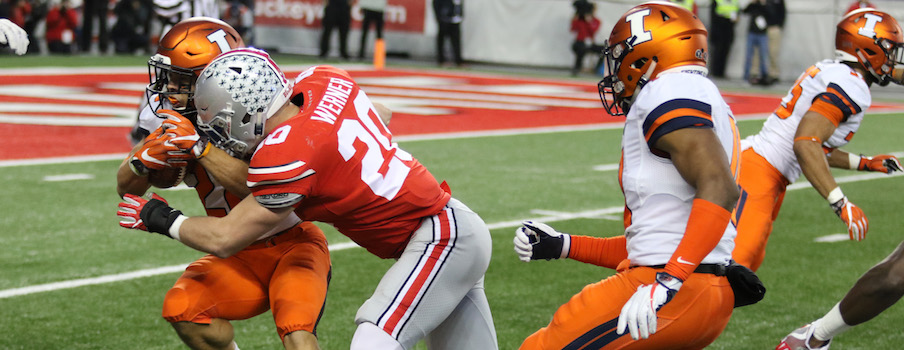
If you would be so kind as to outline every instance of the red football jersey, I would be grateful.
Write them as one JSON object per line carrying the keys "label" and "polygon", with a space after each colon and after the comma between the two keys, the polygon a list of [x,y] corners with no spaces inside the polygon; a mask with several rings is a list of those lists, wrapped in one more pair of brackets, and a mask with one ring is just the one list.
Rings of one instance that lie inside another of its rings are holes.
{"label": "red football jersey", "polygon": [[372,103],[345,71],[329,66],[316,66],[300,74],[296,81],[294,95],[302,94],[303,101],[299,114],[274,129],[259,146],[250,163],[248,184],[259,203],[270,208],[294,206],[296,212],[303,220],[327,222],[361,246],[381,258],[394,258],[399,256],[422,218],[437,214],[451,198],[422,164],[392,141],[392,135],[377,115]]}

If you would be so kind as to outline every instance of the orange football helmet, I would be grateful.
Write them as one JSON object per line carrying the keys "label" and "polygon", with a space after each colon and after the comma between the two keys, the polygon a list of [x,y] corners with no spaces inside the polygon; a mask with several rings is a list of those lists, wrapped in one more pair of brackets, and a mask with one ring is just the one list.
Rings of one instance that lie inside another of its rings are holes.
{"label": "orange football helmet", "polygon": [[892,73],[896,65],[904,65],[904,34],[901,27],[893,17],[885,12],[870,8],[863,8],[849,13],[837,24],[835,44],[837,58],[842,61],[859,63],[875,81],[884,86],[892,81]]}
{"label": "orange football helmet", "polygon": [[687,9],[672,3],[655,1],[639,5],[631,9],[618,20],[605,44],[603,53],[609,73],[598,84],[599,93],[604,106],[609,114],[614,116],[626,114],[634,98],[642,87],[662,71],[679,66],[690,65],[706,66],[707,52],[707,30],[701,21]]}
{"label": "orange football helmet", "polygon": [[219,54],[234,49],[244,47],[244,42],[236,30],[228,24],[218,19],[206,17],[194,17],[179,22],[168,31],[160,40],[157,51],[148,62],[150,83],[147,87],[147,96],[149,104],[152,98],[168,99],[172,106],[162,108],[159,104],[151,104],[156,109],[173,109],[194,121],[193,86],[200,72]]}

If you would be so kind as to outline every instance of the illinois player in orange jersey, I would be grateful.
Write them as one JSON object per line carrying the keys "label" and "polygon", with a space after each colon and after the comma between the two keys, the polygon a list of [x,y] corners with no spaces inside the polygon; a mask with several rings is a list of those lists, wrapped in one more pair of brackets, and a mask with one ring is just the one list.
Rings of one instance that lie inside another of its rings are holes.
{"label": "illinois player in orange jersey", "polygon": [[[318,227],[290,214],[271,229],[246,242],[242,247],[227,251],[197,246],[192,247],[210,254],[192,263],[165,296],[162,316],[170,322],[185,344],[194,349],[236,349],[230,320],[248,319],[271,309],[278,333],[287,349],[317,349],[316,327],[323,310],[330,274],[330,262],[326,239]],[[162,39],[157,54],[150,59],[151,82],[147,90],[147,104],[142,106],[135,134],[145,136],[121,165],[117,176],[119,194],[143,195],[149,188],[148,172],[172,169],[190,169],[183,181],[195,189],[209,216],[224,216],[251,192],[245,184],[248,164],[205,141],[192,124],[196,114],[193,99],[193,85],[202,69],[218,54],[243,46],[242,40],[229,24],[211,18],[194,18],[177,23]]]}
{"label": "illinois player in orange jersey", "polygon": [[277,66],[264,51],[239,48],[218,57],[203,70],[196,85],[195,102],[199,112],[198,126],[218,146],[240,157],[251,156],[247,183],[252,193],[223,217],[186,217],[157,197],[148,200],[128,194],[119,211],[123,225],[166,235],[203,250],[233,252],[296,213],[302,219],[329,223],[377,257],[397,260],[381,280],[372,296],[359,308],[356,318],[357,329],[351,342],[351,349],[410,349],[422,338],[430,349],[497,349],[496,337],[491,314],[482,281],[490,260],[491,244],[489,229],[479,216],[450,195],[449,187],[440,185],[424,166],[393,142],[391,133],[377,115],[376,107],[345,71],[329,66],[315,66],[297,76],[294,89]]}
{"label": "illinois player in orange jersey", "polygon": [[892,72],[895,64],[900,64],[904,34],[896,20],[887,13],[873,9],[861,9],[847,14],[837,25],[835,38],[836,58],[819,62],[809,68],[800,76],[774,113],[767,119],[760,132],[743,140],[743,165],[739,181],[742,191],[736,214],[738,233],[733,257],[737,262],[754,270],[759,268],[764,258],[766,244],[779,211],[788,184],[793,183],[803,173],[846,226],[851,240],[859,241],[865,238],[869,228],[867,218],[862,209],[852,203],[843,193],[830,172],[830,167],[889,173],[902,170],[901,165],[896,157],[890,155],[862,156],[839,149],[847,144],[858,130],[871,103],[870,86],[875,83],[883,86],[893,81]]}
{"label": "illinois player in orange jersey", "polygon": [[515,233],[515,250],[522,260],[569,258],[615,269],[619,272],[603,281],[587,286],[558,309],[549,324],[525,339],[520,349],[701,349],[716,339],[728,323],[734,303],[734,296],[726,275],[735,232],[729,216],[739,196],[735,180],[740,159],[738,134],[732,114],[715,85],[706,77],[707,32],[700,20],[685,8],[667,2],[649,2],[632,8],[617,21],[606,44],[605,56],[610,74],[598,84],[604,106],[611,115],[626,115],[619,178],[626,202],[624,235],[608,238],[565,235],[542,223],[526,222]]}

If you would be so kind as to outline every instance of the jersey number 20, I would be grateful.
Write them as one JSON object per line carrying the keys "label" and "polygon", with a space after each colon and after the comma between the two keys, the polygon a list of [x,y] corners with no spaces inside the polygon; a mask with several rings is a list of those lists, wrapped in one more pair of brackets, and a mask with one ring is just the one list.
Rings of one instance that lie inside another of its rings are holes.
{"label": "jersey number 20", "polygon": [[366,146],[366,150],[361,160],[361,179],[378,196],[391,200],[397,195],[411,169],[404,161],[409,161],[413,159],[411,155],[398,147],[396,143],[389,143],[389,133],[377,116],[374,106],[363,91],[359,91],[354,101],[354,106],[359,119],[344,119],[338,131],[339,152],[346,161],[350,160],[359,151],[354,145],[356,140],[360,140]]}

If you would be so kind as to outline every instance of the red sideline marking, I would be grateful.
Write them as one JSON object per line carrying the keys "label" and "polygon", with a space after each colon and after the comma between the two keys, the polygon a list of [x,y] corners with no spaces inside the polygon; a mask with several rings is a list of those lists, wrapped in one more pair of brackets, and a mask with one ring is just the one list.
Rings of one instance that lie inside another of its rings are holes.
{"label": "red sideline marking", "polygon": [[[529,111],[477,108],[451,98],[432,98],[457,103],[460,107],[440,106],[452,113],[445,115],[421,115],[394,112],[391,124],[394,135],[403,136],[455,133],[460,132],[539,128],[545,127],[595,125],[621,122],[622,118],[611,117],[604,112],[594,82],[579,83],[546,79],[528,79],[487,76],[475,74],[450,74],[439,72],[403,70],[384,70],[380,71],[349,71],[357,79],[378,77],[395,78],[415,77],[420,78],[438,78],[457,82],[451,86],[394,86],[393,88],[414,93],[424,91],[437,93],[441,96],[459,94],[463,88],[468,93],[488,97],[535,99],[555,99],[571,103],[589,103],[598,108],[588,108],[557,106],[540,106],[541,110]],[[0,160],[58,157],[129,152],[131,148],[128,139],[129,127],[104,127],[58,126],[26,124],[7,124],[0,122],[0,130],[7,138],[6,147],[0,148]],[[82,88],[88,93],[118,96],[134,97],[136,111],[141,92],[109,88],[103,85],[109,83],[147,84],[147,76],[143,73],[124,74],[32,75],[18,75],[0,76],[0,87],[18,85],[46,85]],[[768,95],[725,93],[725,98],[736,115],[768,114],[779,104],[780,96]],[[52,116],[113,117],[103,114],[106,106],[128,107],[128,104],[65,100],[53,96],[25,97],[0,94],[0,103],[31,103],[37,105],[97,105],[98,115],[60,112]],[[558,97],[524,93],[483,92],[480,88],[514,86],[525,84],[571,89],[576,93]],[[34,111],[10,111],[0,115],[20,117],[47,114]],[[423,107],[430,107],[431,98],[401,96],[423,102]],[[899,105],[877,104],[870,109],[900,109]],[[374,93],[370,96],[378,101],[382,98],[398,98],[400,95],[382,95]],[[371,86],[387,87],[382,85],[364,85],[365,92]],[[286,75],[292,77],[298,72],[291,72]]]}

